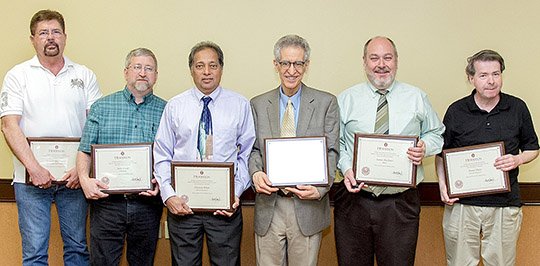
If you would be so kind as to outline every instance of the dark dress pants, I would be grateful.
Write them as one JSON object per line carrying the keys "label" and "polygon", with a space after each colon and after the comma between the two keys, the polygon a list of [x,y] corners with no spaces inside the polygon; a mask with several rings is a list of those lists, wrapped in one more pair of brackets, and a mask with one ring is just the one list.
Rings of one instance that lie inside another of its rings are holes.
{"label": "dark dress pants", "polygon": [[342,182],[336,192],[334,213],[336,246],[339,265],[370,266],[374,265],[374,259],[376,258],[378,266],[414,265],[415,254],[418,234],[420,207],[419,195],[417,189],[409,189],[399,194],[375,196],[371,193],[363,190],[357,194],[349,193]]}
{"label": "dark dress pants", "polygon": [[181,266],[186,265],[195,266],[202,265],[202,258],[203,236],[206,234],[209,256],[211,265],[223,266],[232,265],[240,265],[240,245],[242,234],[242,219],[241,208],[238,208],[232,217],[227,217],[210,213],[196,213],[192,215],[180,216],[172,214],[168,211],[168,228],[171,242],[172,264]]}
{"label": "dark dress pants", "polygon": [[160,196],[150,197],[131,195],[110,195],[109,197],[91,202],[90,211],[90,259],[91,265],[98,266],[119,265],[121,258],[125,239],[127,243],[127,260],[130,265],[153,265],[163,207]]}

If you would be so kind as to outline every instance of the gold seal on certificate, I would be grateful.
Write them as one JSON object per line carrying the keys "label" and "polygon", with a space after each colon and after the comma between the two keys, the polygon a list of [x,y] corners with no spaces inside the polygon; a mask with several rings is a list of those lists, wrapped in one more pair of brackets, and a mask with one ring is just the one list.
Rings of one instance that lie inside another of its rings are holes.
{"label": "gold seal on certificate", "polygon": [[92,149],[92,159],[93,163],[92,172],[92,176],[108,186],[108,189],[102,191],[109,194],[134,193],[153,189],[153,185],[151,181],[153,177],[152,143],[136,143],[132,144],[98,144],[91,145]]}
{"label": "gold seal on certificate", "polygon": [[375,134],[363,134],[357,133],[355,136],[354,147],[353,170],[356,180],[367,184],[387,186],[410,187],[416,187],[416,167],[408,157],[407,154],[408,147],[415,147],[419,137],[413,136],[383,135]]}
{"label": "gold seal on certificate", "polygon": [[[56,180],[51,182],[54,184],[66,184],[68,181],[61,181],[62,177],[67,173],[67,171],[75,167],[76,159],[80,138],[40,137],[30,137],[26,139],[34,156],[41,166],[48,170]],[[26,171],[26,183],[31,184],[31,178]]]}
{"label": "gold seal on certificate", "polygon": [[184,200],[189,207],[195,212],[213,212],[217,210],[233,211],[234,197],[234,162],[171,162],[171,174],[172,184],[177,196]]}
{"label": "gold seal on certificate", "polygon": [[506,192],[510,192],[508,173],[494,167],[495,159],[505,154],[503,142],[496,142],[484,144],[457,148],[444,150],[442,151],[448,193],[449,197],[454,198],[466,197],[491,194]]}
{"label": "gold seal on certificate", "polygon": [[273,186],[277,187],[281,187],[301,185],[328,186],[328,175],[326,137],[297,137],[295,138],[271,138],[265,139],[265,169],[268,177]]}

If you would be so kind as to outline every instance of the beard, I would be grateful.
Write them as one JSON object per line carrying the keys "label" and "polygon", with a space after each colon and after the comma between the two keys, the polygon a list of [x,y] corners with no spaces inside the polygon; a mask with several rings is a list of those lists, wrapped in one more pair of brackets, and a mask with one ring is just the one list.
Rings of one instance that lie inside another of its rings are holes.
{"label": "beard", "polygon": [[379,78],[376,73],[368,72],[367,73],[368,79],[376,88],[381,89],[387,89],[390,87],[394,80],[395,76],[389,72],[386,73],[390,74],[385,78]]}
{"label": "beard", "polygon": [[141,82],[137,82],[139,83],[136,83],[134,87],[135,87],[136,90],[140,92],[144,92],[150,87],[148,83],[144,82],[145,83]]}
{"label": "beard", "polygon": [[[59,45],[53,42],[51,42],[46,45],[45,44],[44,51],[44,55],[47,56],[53,57],[59,55],[60,52]],[[51,47],[55,47],[54,48],[53,50],[47,49]]]}

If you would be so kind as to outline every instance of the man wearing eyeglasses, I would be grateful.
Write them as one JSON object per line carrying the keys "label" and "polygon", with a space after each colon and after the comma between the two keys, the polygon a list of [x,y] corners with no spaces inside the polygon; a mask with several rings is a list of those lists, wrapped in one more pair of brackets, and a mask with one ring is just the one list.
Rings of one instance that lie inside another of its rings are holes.
{"label": "man wearing eyeglasses", "polygon": [[345,178],[339,185],[336,192],[334,210],[336,246],[339,265],[374,265],[375,257],[379,266],[392,265],[414,265],[419,223],[420,203],[417,189],[403,187],[367,186],[357,181],[353,169],[354,133],[406,135],[420,137],[417,146],[408,148],[404,154],[417,168],[417,184],[423,180],[422,158],[440,153],[443,143],[442,135],[444,127],[431,105],[425,92],[413,86],[394,80],[397,72],[398,55],[394,42],[387,37],[378,36],[368,40],[364,46],[363,63],[368,82],[358,84],[342,92],[338,97],[341,118],[340,157],[338,166]]}
{"label": "man wearing eyeglasses", "polygon": [[[240,196],[251,184],[247,168],[247,162],[255,137],[253,120],[248,100],[239,94],[223,88],[220,84],[224,62],[223,52],[217,44],[207,41],[198,43],[192,48],[188,58],[188,63],[195,86],[171,99],[165,109],[156,137],[154,149],[155,167],[155,175],[161,188],[162,201],[168,207],[168,228],[171,242],[172,260],[173,265],[202,265],[203,238],[205,234],[211,265],[240,265],[240,242],[242,235],[242,212],[240,206]],[[234,162],[234,192],[235,200],[232,211],[220,210],[213,212],[193,212],[190,206],[189,198],[178,196],[171,184],[171,161],[196,162]]]}
{"label": "man wearing eyeglasses", "polygon": [[159,189],[157,185],[153,189],[138,193],[108,194],[101,191],[107,189],[108,185],[95,178],[88,178],[91,171],[92,159],[90,153],[92,144],[124,144],[153,142],[166,101],[153,94],[153,88],[156,82],[158,74],[157,60],[153,52],[145,48],[138,48],[129,52],[125,61],[124,75],[126,82],[124,89],[111,94],[100,99],[92,105],[82,135],[77,158],[77,168],[84,194],[90,201],[90,259],[91,265],[119,265],[125,241],[127,244],[126,258],[130,265],[153,265],[163,207],[158,195]]}
{"label": "man wearing eyeglasses", "polygon": [[[87,110],[101,95],[94,73],[86,67],[75,63],[63,55],[67,37],[64,19],[59,12],[48,10],[41,10],[32,17],[30,24],[30,40],[36,52],[33,58],[14,67],[6,74],[0,95],[0,115],[2,123],[2,131],[6,141],[14,155],[14,188],[18,211],[19,227],[22,240],[22,265],[48,265],[48,251],[51,222],[51,207],[53,200],[57,208],[64,247],[64,265],[88,265],[88,252],[86,242],[86,222],[87,204],[80,188],[78,175],[74,167],[60,177],[54,177],[34,156],[25,137],[77,137],[81,136]],[[31,184],[25,184],[26,173],[31,179]]]}
{"label": "man wearing eyeglasses", "polygon": [[[281,83],[278,87],[251,100],[257,135],[249,161],[249,169],[256,192],[255,215],[256,256],[258,265],[316,265],[323,230],[330,225],[330,209],[328,192],[335,176],[339,141],[339,115],[336,97],[331,94],[311,88],[302,83],[302,79],[309,65],[310,47],[306,40],[296,35],[288,35],[279,39],[274,47],[274,66],[279,75]],[[325,186],[299,185],[282,189],[273,187],[266,174],[264,152],[265,138],[293,137],[301,137],[304,136],[326,136],[329,176],[329,183]]]}

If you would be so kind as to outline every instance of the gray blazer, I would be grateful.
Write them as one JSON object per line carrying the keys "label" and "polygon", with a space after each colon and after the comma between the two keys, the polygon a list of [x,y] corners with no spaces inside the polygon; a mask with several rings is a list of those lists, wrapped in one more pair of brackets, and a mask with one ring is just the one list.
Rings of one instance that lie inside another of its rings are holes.
{"label": "gray blazer", "polygon": [[[302,84],[299,114],[298,115],[297,136],[326,136],[327,140],[328,165],[329,169],[329,186],[317,188],[322,197],[318,200],[302,200],[296,197],[293,198],[298,225],[303,235],[310,236],[323,230],[330,225],[330,209],[328,193],[335,177],[336,167],[339,151],[339,111],[335,95],[308,87]],[[257,171],[264,171],[264,138],[280,137],[279,96],[279,87],[250,100],[255,123],[256,139],[249,160],[249,170],[251,177]],[[273,216],[277,193],[268,195],[257,192],[255,206],[255,232],[259,235],[265,235],[269,229]]]}

